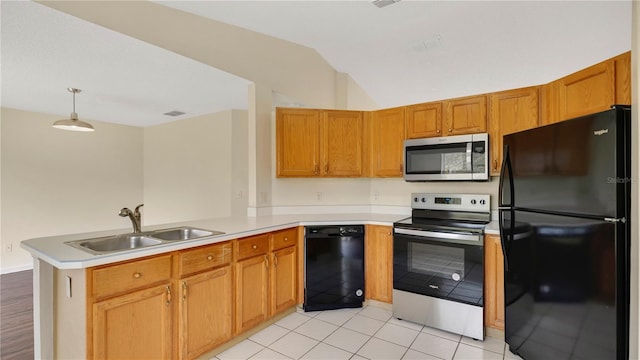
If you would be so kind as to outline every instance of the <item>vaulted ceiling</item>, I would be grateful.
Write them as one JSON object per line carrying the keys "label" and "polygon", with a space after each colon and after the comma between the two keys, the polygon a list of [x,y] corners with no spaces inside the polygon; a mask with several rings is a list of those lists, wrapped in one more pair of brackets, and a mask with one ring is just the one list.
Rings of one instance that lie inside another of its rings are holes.
{"label": "vaulted ceiling", "polygon": [[[348,73],[381,108],[544,83],[631,49],[631,1],[402,1],[379,9],[367,0],[353,1],[156,1],[161,5],[238,26],[315,49],[337,71]],[[228,109],[247,109],[247,80],[171,52],[31,1],[1,1],[1,100],[4,107],[68,116],[72,106],[71,94],[66,91],[67,86],[83,89],[76,99],[76,110],[81,118],[139,126],[145,126]],[[163,114],[173,110],[184,111],[186,115],[171,117]]]}

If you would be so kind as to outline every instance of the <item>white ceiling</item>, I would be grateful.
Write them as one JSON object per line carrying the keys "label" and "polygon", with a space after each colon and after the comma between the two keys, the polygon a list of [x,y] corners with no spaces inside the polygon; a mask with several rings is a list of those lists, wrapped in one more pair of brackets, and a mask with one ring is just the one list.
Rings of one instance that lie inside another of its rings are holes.
{"label": "white ceiling", "polygon": [[[631,46],[631,1],[402,1],[384,8],[377,8],[367,0],[353,1],[162,1],[158,3],[290,41],[316,49],[337,71],[348,73],[382,108],[544,83],[628,50]],[[83,89],[76,99],[76,110],[81,118],[139,126],[145,126],[176,120],[162,114],[174,110],[186,111],[182,118],[229,109],[247,109],[247,81],[176,54],[38,4],[26,1],[1,1],[1,33],[2,106],[69,117],[72,104],[68,86]]]}

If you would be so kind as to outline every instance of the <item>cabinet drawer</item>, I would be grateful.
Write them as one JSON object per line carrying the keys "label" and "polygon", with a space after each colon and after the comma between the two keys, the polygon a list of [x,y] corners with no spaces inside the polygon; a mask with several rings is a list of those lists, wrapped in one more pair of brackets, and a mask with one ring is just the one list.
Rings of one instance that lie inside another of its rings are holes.
{"label": "cabinet drawer", "polygon": [[269,249],[269,235],[265,234],[241,239],[238,240],[237,253],[237,260],[238,260],[258,255],[267,253]]}
{"label": "cabinet drawer", "polygon": [[98,298],[142,288],[163,281],[168,281],[171,277],[171,254],[158,257],[96,269],[92,271],[92,293],[95,298]]}
{"label": "cabinet drawer", "polygon": [[231,262],[232,245],[231,241],[226,243],[216,244],[182,252],[179,257],[179,274],[184,275],[189,274],[221,266]]}
{"label": "cabinet drawer", "polygon": [[273,233],[272,244],[272,249],[275,250],[283,248],[290,246],[295,245],[297,241],[297,228],[289,229]]}

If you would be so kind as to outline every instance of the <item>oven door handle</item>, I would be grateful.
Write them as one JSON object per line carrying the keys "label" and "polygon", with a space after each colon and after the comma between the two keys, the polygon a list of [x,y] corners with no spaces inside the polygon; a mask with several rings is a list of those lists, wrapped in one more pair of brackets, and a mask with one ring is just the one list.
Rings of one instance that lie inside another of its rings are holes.
{"label": "oven door handle", "polygon": [[423,237],[428,237],[440,240],[441,239],[470,242],[477,243],[478,245],[482,245],[482,236],[480,235],[459,234],[455,233],[442,232],[438,232],[419,230],[400,228],[394,228],[394,233],[407,235],[411,235]]}
{"label": "oven door handle", "polygon": [[467,143],[466,152],[466,168],[469,174],[473,174],[472,161],[472,145],[473,145],[472,141],[471,141]]}

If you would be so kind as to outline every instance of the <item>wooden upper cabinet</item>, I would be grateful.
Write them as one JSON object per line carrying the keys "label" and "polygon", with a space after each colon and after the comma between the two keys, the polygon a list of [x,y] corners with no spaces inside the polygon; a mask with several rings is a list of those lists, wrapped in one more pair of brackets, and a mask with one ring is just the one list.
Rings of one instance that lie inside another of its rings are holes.
{"label": "wooden upper cabinet", "polygon": [[323,163],[322,175],[334,177],[359,177],[363,175],[363,116],[361,111],[351,111],[329,110],[322,112],[323,128],[323,138],[321,144],[321,148]]}
{"label": "wooden upper cabinet", "polygon": [[276,108],[276,149],[277,177],[307,177],[319,175],[320,167],[320,139],[321,124],[320,111],[312,109],[288,109]]}
{"label": "wooden upper cabinet", "polygon": [[550,83],[540,86],[539,93],[539,108],[540,112],[539,117],[539,125],[545,125],[561,121],[559,111],[560,106],[559,103],[559,96],[560,80],[557,80]]}
{"label": "wooden upper cabinet", "polygon": [[403,173],[403,148],[405,136],[405,128],[404,107],[393,108],[375,111],[372,114],[370,127],[371,131],[370,143],[371,149],[371,177],[402,177]]}
{"label": "wooden upper cabinet", "polygon": [[483,133],[487,131],[487,100],[485,95],[480,95],[449,100],[445,101],[445,125],[446,131],[444,135],[455,135],[477,133]]}
{"label": "wooden upper cabinet", "polygon": [[512,133],[536,127],[538,126],[538,87],[530,87],[511,90],[490,94],[489,98],[490,108],[489,114],[490,134],[491,169],[490,173],[495,176],[499,175],[502,162],[503,141],[503,136]]}
{"label": "wooden upper cabinet", "polygon": [[276,141],[277,177],[358,177],[363,175],[363,112],[357,111],[301,109],[276,108]]}
{"label": "wooden upper cabinet", "polygon": [[567,76],[559,80],[559,120],[569,119],[609,109],[615,102],[615,62],[612,60],[608,60],[589,67]]}
{"label": "wooden upper cabinet", "polygon": [[407,135],[407,139],[434,137],[442,136],[442,102],[433,102],[413,105],[405,107],[405,119]]}
{"label": "wooden upper cabinet", "polygon": [[627,52],[613,58],[615,69],[615,104],[630,105],[631,103],[631,52]]}

